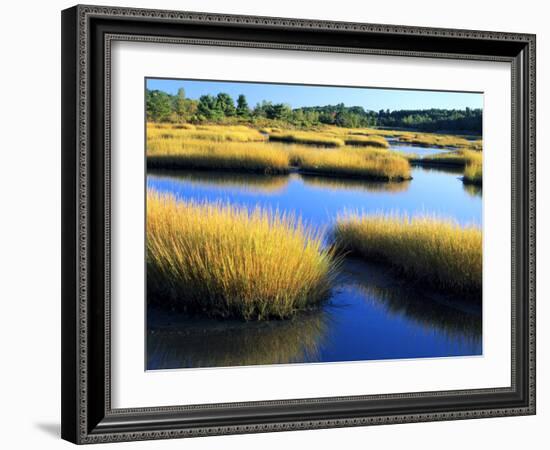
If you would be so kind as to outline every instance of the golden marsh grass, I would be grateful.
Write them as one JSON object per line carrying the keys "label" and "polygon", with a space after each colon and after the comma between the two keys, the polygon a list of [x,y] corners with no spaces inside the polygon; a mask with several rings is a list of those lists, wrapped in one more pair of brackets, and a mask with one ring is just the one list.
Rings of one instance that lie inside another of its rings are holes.
{"label": "golden marsh grass", "polygon": [[398,135],[399,142],[428,147],[455,147],[466,148],[470,146],[472,142],[462,137],[451,135],[443,135],[432,133],[419,133],[403,132]]}
{"label": "golden marsh grass", "polygon": [[337,138],[313,131],[286,131],[284,132],[274,132],[269,134],[269,141],[292,143],[329,147],[341,147],[345,145],[344,139]]}
{"label": "golden marsh grass", "polygon": [[204,126],[196,126],[189,124],[175,124],[170,127],[166,127],[166,123],[159,127],[160,124],[147,123],[147,138],[148,144],[161,140],[175,140],[176,142],[180,140],[203,140],[215,142],[265,142],[267,138],[256,129],[244,126],[218,126],[214,125]]}
{"label": "golden marsh grass", "polygon": [[463,179],[464,183],[470,184],[481,185],[482,183],[482,164],[479,162],[468,162],[465,167]]}
{"label": "golden marsh grass", "polygon": [[212,142],[201,140],[187,139],[171,140],[159,139],[148,144],[147,163],[149,168],[212,170],[231,170],[274,174],[285,173],[289,170],[289,154],[284,150],[265,143],[219,142]]}
{"label": "golden marsh grass", "polygon": [[[281,144],[277,142],[266,142],[264,136],[256,130],[243,126],[226,126],[212,125],[189,128],[170,128],[163,124],[148,124],[147,133],[147,163],[149,168],[154,169],[228,170],[272,174],[288,173],[292,164],[301,170],[330,176],[353,177],[386,181],[398,181],[410,179],[410,167],[407,160],[398,155],[390,153],[383,146],[387,143],[384,138],[377,136],[368,137],[356,136],[365,146],[369,142],[377,142],[376,146],[348,147],[344,146],[344,140],[315,132],[293,132],[303,141],[312,144],[315,140],[308,137],[314,136],[326,144],[335,139],[340,147],[336,149],[322,149],[302,144]],[[258,134],[263,140],[255,142]],[[211,135],[219,135],[215,140]]]}
{"label": "golden marsh grass", "polygon": [[352,148],[346,148],[335,150],[311,149],[294,148],[290,150],[290,160],[292,164],[296,165],[305,172],[334,176],[351,177],[389,181],[399,181],[411,179],[409,162],[404,158],[386,151],[373,148],[356,149]]}
{"label": "golden marsh grass", "polygon": [[423,216],[412,217],[395,215],[363,215],[356,213],[348,213],[339,217],[333,233],[337,247],[370,260],[381,260],[387,262],[405,275],[423,284],[434,286],[449,291],[480,292],[482,284],[482,232],[478,226],[462,226],[452,220]]}
{"label": "golden marsh grass", "polygon": [[419,158],[413,158],[412,162],[419,164],[447,165],[460,167],[464,167],[468,164],[475,164],[481,166],[483,157],[482,153],[477,151],[466,149],[463,149],[454,151],[444,152]]}
{"label": "golden marsh grass", "polygon": [[369,136],[365,136],[358,135],[354,136],[349,136],[345,138],[345,144],[353,146],[365,146],[372,147],[389,148],[389,145],[387,141],[384,137],[375,135]]}
{"label": "golden marsh grass", "polygon": [[258,320],[270,318],[288,318],[298,311],[318,304],[328,298],[338,262],[332,250],[323,248],[321,236],[292,216],[259,209],[253,211],[218,203],[179,202],[173,196],[147,192],[147,265],[148,291],[152,297],[182,309],[219,317],[236,317],[248,320]]}

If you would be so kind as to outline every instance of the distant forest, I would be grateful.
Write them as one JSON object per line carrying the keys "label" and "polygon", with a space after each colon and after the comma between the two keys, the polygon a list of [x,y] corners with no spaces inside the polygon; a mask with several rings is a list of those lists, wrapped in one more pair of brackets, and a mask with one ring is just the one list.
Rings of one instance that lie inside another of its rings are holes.
{"label": "distant forest", "polygon": [[194,123],[249,123],[262,126],[275,125],[307,128],[323,124],[352,128],[367,127],[377,127],[411,129],[422,131],[464,132],[479,135],[482,131],[482,109],[461,109],[387,110],[374,111],[367,110],[360,106],[346,106],[342,104],[310,107],[292,108],[287,104],[264,101],[251,108],[245,96],[241,94],[235,101],[228,93],[219,93],[215,95],[203,95],[198,100],[187,98],[184,89],[180,88],[176,94],[172,95],[160,90],[146,90],[146,108],[147,120],[155,122]]}

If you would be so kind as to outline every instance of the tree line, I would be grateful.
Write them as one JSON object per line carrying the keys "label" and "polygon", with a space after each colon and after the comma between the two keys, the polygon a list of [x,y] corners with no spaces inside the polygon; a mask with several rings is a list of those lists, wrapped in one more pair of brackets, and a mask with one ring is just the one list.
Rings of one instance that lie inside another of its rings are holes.
{"label": "tree line", "polygon": [[305,128],[323,124],[352,128],[369,127],[380,127],[410,129],[422,131],[460,131],[475,134],[482,134],[482,110],[469,108],[461,109],[390,110],[371,111],[359,106],[348,107],[343,104],[310,107],[292,108],[288,104],[263,101],[251,108],[244,94],[239,95],[235,101],[229,94],[221,92],[216,95],[203,95],[198,100],[187,98],[184,89],[180,88],[176,94],[172,95],[160,90],[146,90],[146,108],[147,120],[155,122],[194,123],[250,123],[264,126],[270,124],[285,125],[300,128]]}

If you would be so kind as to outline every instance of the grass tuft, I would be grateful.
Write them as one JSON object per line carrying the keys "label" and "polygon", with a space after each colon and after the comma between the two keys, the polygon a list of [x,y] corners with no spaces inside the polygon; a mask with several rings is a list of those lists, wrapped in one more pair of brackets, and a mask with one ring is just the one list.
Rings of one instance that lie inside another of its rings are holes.
{"label": "grass tuft", "polygon": [[481,152],[465,149],[439,153],[432,155],[425,156],[421,158],[416,157],[411,159],[414,164],[423,165],[445,165],[459,167],[464,167],[468,164],[475,164],[481,166],[483,157]]}
{"label": "grass tuft", "polygon": [[371,135],[373,136],[366,136],[357,135],[353,136],[345,137],[345,144],[353,146],[365,146],[372,147],[389,148],[389,144],[385,138],[381,136]]}
{"label": "grass tuft", "polygon": [[465,167],[464,171],[463,182],[467,184],[471,184],[481,186],[482,184],[482,164],[479,162],[469,162]]}
{"label": "grass tuft", "polygon": [[400,142],[415,145],[427,147],[439,147],[441,148],[446,147],[467,148],[473,145],[481,147],[481,141],[476,141],[476,145],[470,141],[462,137],[451,135],[443,135],[432,133],[419,133],[405,132],[399,134],[398,138]]}
{"label": "grass tuft", "polygon": [[289,168],[289,156],[286,150],[262,143],[222,142],[210,142],[199,140],[183,139],[174,143],[161,139],[149,143],[148,148],[147,164],[149,168],[160,169],[228,170],[270,174],[288,173]]}
{"label": "grass tuft", "polygon": [[318,304],[328,298],[337,263],[332,250],[323,248],[321,236],[292,216],[275,213],[257,208],[253,211],[218,203],[179,202],[173,196],[147,192],[147,260],[148,294],[154,300],[162,301],[165,305],[217,317],[235,317],[247,320],[259,320],[271,318],[288,318],[297,312]]}
{"label": "grass tuft", "polygon": [[344,140],[339,138],[326,135],[312,131],[311,132],[305,131],[288,131],[284,132],[276,132],[269,134],[269,141],[292,143],[307,145],[311,145],[329,147],[341,147],[345,145]]}
{"label": "grass tuft", "polygon": [[338,248],[370,260],[381,260],[387,262],[408,277],[420,283],[450,291],[467,292],[481,292],[482,280],[482,236],[481,229],[475,226],[461,227],[456,221],[424,216],[413,217],[394,215],[361,215],[357,213],[347,213],[338,218],[334,233],[335,242]]}
{"label": "grass tuft", "polygon": [[147,123],[147,140],[148,146],[158,140],[174,140],[173,144],[177,146],[179,141],[184,140],[204,140],[214,142],[263,142],[268,139],[257,130],[246,126],[222,126],[210,125],[196,126],[189,124],[175,124],[169,127],[165,124],[160,125],[153,123]]}
{"label": "grass tuft", "polygon": [[290,158],[291,164],[296,165],[303,171],[309,173],[345,177],[354,177],[374,180],[393,181],[403,181],[411,178],[409,162],[404,158],[384,150],[373,148],[358,149],[348,148],[335,150],[307,149],[296,148],[290,150]]}

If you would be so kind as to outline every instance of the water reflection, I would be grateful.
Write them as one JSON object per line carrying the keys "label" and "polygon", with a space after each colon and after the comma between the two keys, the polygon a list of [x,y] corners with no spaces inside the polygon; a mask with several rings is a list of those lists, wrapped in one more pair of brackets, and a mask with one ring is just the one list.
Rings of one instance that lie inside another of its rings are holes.
{"label": "water reflection", "polygon": [[344,190],[363,190],[367,192],[382,192],[397,193],[406,191],[410,186],[410,181],[395,182],[369,181],[351,178],[352,179],[346,179],[334,177],[324,177],[312,175],[302,175],[304,184],[321,188]]}
{"label": "water reflection", "polygon": [[[463,175],[464,170],[463,167],[459,167],[451,165],[435,165],[421,166],[413,164],[414,167],[422,167],[423,172],[426,173],[434,172],[443,173],[451,175]],[[457,179],[460,177],[456,177]]]}
{"label": "water reflection", "polygon": [[389,313],[403,316],[419,325],[426,330],[437,330],[444,333],[450,338],[463,337],[472,338],[477,340],[481,339],[481,304],[468,308],[463,299],[456,299],[439,297],[426,293],[403,290],[398,288],[381,288],[359,284],[355,286],[364,293],[365,300],[382,307]]}
{"label": "water reflection", "polygon": [[469,183],[463,183],[463,188],[466,193],[473,197],[482,197],[482,186],[477,185]]}
{"label": "water reflection", "polygon": [[317,310],[298,314],[293,320],[250,322],[196,318],[148,306],[147,365],[148,370],[179,368],[218,367],[315,362],[329,362],[469,355],[481,355],[481,299],[450,298],[433,293],[423,292],[398,279],[385,267],[350,258],[343,265],[331,298],[327,303]]}
{"label": "water reflection", "polygon": [[387,313],[396,316],[400,316],[427,330],[444,333],[448,338],[466,338],[479,341],[481,337],[481,296],[462,296],[442,294],[421,289],[406,281],[393,279],[389,273],[389,269],[354,259],[349,259],[345,267],[345,283],[348,288],[359,290],[363,296],[363,300],[373,306],[381,308]]}
{"label": "water reflection", "polygon": [[202,367],[219,367],[293,363],[320,361],[319,352],[324,342],[329,324],[329,318],[325,311],[321,310],[299,314],[295,319],[255,322],[246,322],[234,320],[223,320],[190,318],[173,312],[168,313],[151,307],[148,310],[148,324],[147,347],[148,357],[147,366],[149,370],[160,369]]}
{"label": "water reflection", "polygon": [[195,187],[207,185],[220,189],[236,189],[254,192],[257,191],[268,194],[280,191],[287,186],[289,179],[287,175],[266,175],[262,174],[213,171],[181,170],[176,171],[162,170],[148,170],[148,176],[159,177],[176,182],[184,181]]}
{"label": "water reflection", "polygon": [[390,145],[390,149],[397,152],[402,153],[409,155],[426,156],[432,156],[440,153],[444,153],[451,150],[454,150],[454,148],[448,148],[428,147],[403,143],[402,143],[397,139],[387,139]]}

